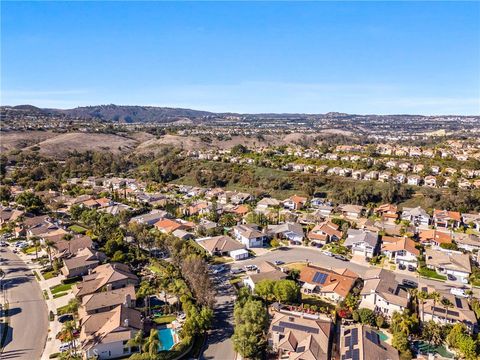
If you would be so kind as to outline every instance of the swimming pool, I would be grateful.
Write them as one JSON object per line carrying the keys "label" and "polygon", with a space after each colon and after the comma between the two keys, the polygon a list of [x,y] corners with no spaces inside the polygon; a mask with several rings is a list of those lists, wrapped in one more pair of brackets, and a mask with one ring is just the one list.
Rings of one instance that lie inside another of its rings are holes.
{"label": "swimming pool", "polygon": [[164,351],[169,350],[173,347],[174,343],[174,330],[170,328],[161,328],[159,329],[158,330],[158,337],[160,341],[161,344],[159,346],[159,351]]}

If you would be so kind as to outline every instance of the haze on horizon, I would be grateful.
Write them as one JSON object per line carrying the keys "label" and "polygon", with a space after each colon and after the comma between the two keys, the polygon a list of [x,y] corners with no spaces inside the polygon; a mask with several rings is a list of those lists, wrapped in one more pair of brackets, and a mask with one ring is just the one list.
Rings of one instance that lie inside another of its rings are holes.
{"label": "haze on horizon", "polygon": [[259,113],[315,113],[338,112],[362,114],[445,114],[480,115],[480,2],[374,2],[263,3],[235,2],[222,3],[68,2],[1,2],[1,105],[31,104],[40,107],[61,108],[103,104],[168,106],[220,112]]}

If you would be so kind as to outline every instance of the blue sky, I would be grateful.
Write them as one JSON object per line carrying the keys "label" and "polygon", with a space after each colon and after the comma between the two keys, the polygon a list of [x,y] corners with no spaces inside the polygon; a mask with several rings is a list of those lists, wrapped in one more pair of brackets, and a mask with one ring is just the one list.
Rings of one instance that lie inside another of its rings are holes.
{"label": "blue sky", "polygon": [[320,113],[334,111],[363,114],[367,113],[480,114],[480,2],[255,2],[172,3],[160,2],[1,2],[1,100],[4,105],[33,104],[38,106],[68,108],[78,106],[113,103],[185,107],[215,111],[254,112],[293,112]]}

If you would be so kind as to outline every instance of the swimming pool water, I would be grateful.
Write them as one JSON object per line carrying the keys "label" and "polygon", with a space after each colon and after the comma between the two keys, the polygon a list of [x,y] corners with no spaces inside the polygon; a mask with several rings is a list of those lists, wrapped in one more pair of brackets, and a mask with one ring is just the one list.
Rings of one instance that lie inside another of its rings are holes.
{"label": "swimming pool water", "polygon": [[159,351],[162,351],[169,350],[173,347],[174,343],[174,332],[175,331],[170,328],[160,328],[162,329],[158,329],[158,337],[161,343],[159,347]]}

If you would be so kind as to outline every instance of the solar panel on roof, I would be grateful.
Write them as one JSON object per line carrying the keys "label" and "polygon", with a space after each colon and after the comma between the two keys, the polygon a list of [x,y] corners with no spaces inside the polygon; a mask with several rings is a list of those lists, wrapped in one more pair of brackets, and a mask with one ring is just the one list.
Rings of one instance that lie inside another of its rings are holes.
{"label": "solar panel on roof", "polygon": [[324,273],[318,272],[316,272],[313,278],[313,282],[319,283],[320,284],[324,284],[328,275]]}
{"label": "solar panel on roof", "polygon": [[360,358],[360,354],[359,349],[354,349],[352,355],[352,360],[359,360]]}
{"label": "solar panel on roof", "polygon": [[318,328],[314,328],[298,324],[285,322],[281,321],[280,323],[279,321],[279,326],[286,328],[288,328],[306,332],[309,333],[319,334],[319,330]]}
{"label": "solar panel on roof", "polygon": [[348,329],[344,331],[344,335],[346,336],[350,334],[350,329]]}
{"label": "solar panel on roof", "polygon": [[452,316],[457,317],[459,316],[459,312],[455,311],[450,311],[450,309],[447,313],[447,314]]}
{"label": "solar panel on roof", "polygon": [[345,355],[345,359],[351,359],[352,357],[352,350],[347,350],[349,351],[346,351]]}
{"label": "solar panel on roof", "polygon": [[352,329],[351,342],[351,346],[357,345],[358,343],[358,330],[359,329],[356,328]]}
{"label": "solar panel on roof", "polygon": [[305,346],[299,346],[301,347],[297,347],[296,352],[299,353],[303,353],[305,350]]}
{"label": "solar panel on roof", "polygon": [[284,328],[276,325],[272,326],[272,331],[281,332],[283,333],[284,332]]}
{"label": "solar panel on roof", "polygon": [[350,342],[351,338],[350,336],[346,337],[345,338],[344,346],[346,347],[349,347],[350,346]]}
{"label": "solar panel on roof", "polygon": [[455,299],[456,307],[461,309],[463,308],[461,299],[457,297],[455,297]]}

